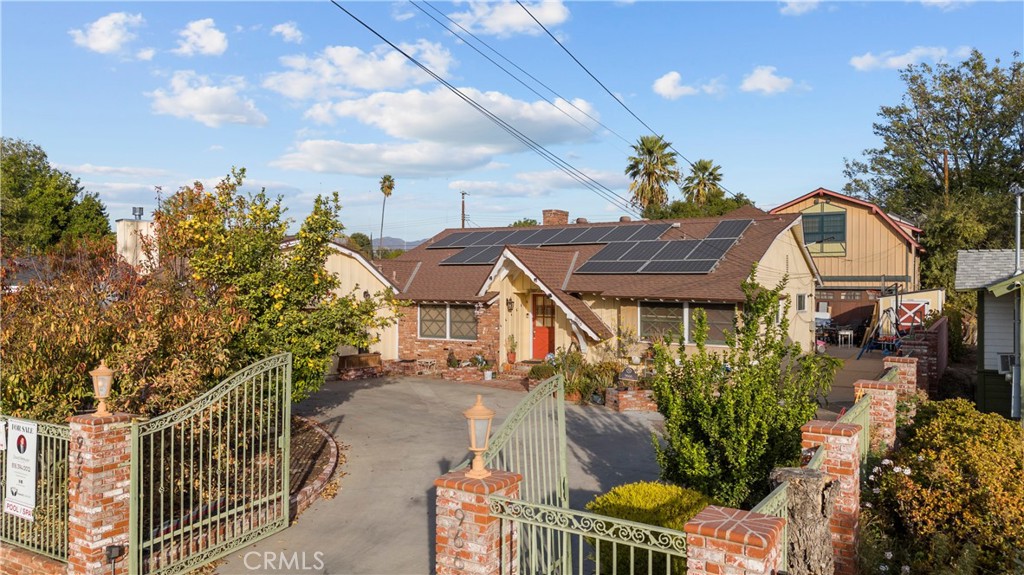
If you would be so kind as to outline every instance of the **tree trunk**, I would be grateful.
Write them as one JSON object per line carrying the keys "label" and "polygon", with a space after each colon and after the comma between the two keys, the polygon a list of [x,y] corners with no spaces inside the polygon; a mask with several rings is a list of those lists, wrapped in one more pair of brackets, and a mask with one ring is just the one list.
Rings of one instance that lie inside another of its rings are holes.
{"label": "tree trunk", "polygon": [[821,471],[808,468],[776,468],[771,475],[772,485],[776,486],[788,480],[788,575],[812,575],[835,572],[830,522],[834,500],[838,494],[839,484]]}

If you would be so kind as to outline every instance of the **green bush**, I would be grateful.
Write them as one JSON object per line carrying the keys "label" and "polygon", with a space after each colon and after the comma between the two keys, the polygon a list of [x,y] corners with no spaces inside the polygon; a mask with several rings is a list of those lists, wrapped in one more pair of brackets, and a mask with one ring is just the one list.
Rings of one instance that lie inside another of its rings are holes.
{"label": "green bush", "polygon": [[894,542],[893,548],[905,556],[914,573],[931,573],[955,569],[960,572],[973,572],[975,564],[979,573],[1013,573],[1024,546],[1024,432],[1018,424],[996,415],[978,412],[968,400],[956,399],[922,404],[899,449],[866,472],[863,489],[865,524],[875,525],[880,534]]}
{"label": "green bush", "polygon": [[[616,487],[587,504],[586,508],[595,514],[682,531],[685,524],[709,504],[708,499],[698,492],[678,486],[655,482],[637,482]],[[636,550],[631,561],[628,546],[618,544],[614,550],[618,565],[612,565],[613,543],[602,541],[599,550],[601,567],[600,572],[637,573],[666,573],[666,555],[662,553],[651,553],[649,569],[647,550]],[[671,574],[686,574],[686,557],[672,558]]]}
{"label": "green bush", "polygon": [[530,379],[541,380],[545,380],[555,375],[555,369],[550,365],[545,363],[535,365],[529,370],[528,376]]}

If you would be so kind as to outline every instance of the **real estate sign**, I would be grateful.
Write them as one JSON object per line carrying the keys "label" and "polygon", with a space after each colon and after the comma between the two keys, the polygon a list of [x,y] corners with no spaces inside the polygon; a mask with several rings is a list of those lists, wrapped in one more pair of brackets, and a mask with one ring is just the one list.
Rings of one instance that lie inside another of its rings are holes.
{"label": "real estate sign", "polygon": [[35,504],[36,484],[37,423],[14,419],[7,421],[6,486],[3,503],[4,512],[32,521]]}

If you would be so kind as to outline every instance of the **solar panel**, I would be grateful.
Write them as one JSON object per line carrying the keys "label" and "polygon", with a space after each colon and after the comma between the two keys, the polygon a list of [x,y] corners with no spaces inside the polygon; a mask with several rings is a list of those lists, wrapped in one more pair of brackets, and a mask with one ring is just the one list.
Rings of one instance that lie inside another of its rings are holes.
{"label": "solar panel", "polygon": [[613,261],[617,260],[636,245],[635,243],[623,242],[625,243],[616,243],[608,244],[590,259],[589,261]]}
{"label": "solar panel", "polygon": [[617,274],[636,273],[647,261],[589,261],[576,270],[576,273],[589,274]]}
{"label": "solar panel", "polygon": [[473,243],[474,246],[489,246],[504,245],[505,239],[515,233],[515,230],[503,230],[501,231],[496,231]]}
{"label": "solar panel", "polygon": [[642,273],[659,274],[704,274],[710,272],[717,265],[717,260],[664,260],[662,261],[651,261],[643,268]]}
{"label": "solar panel", "polygon": [[559,229],[543,229],[537,231],[534,235],[530,236],[527,241],[521,242],[522,245],[543,245],[547,244],[549,240],[563,230]]}
{"label": "solar panel", "polygon": [[634,246],[620,258],[626,260],[643,260],[645,261],[653,259],[663,248],[665,248],[668,242],[658,241],[648,241],[644,242],[630,242],[626,244]]}
{"label": "solar panel", "polygon": [[631,241],[649,241],[659,239],[667,230],[671,228],[671,224],[647,224],[639,231],[630,238]]}
{"label": "solar panel", "polygon": [[591,227],[586,231],[574,240],[573,244],[583,244],[602,243],[604,237],[613,231],[617,229],[617,227]]}
{"label": "solar panel", "polygon": [[472,247],[468,247],[440,262],[441,265],[464,264],[474,257],[482,253],[486,250],[490,248],[490,246],[476,246]]}
{"label": "solar panel", "polygon": [[466,264],[493,264],[504,250],[504,246],[500,245],[496,246],[489,246],[484,249],[464,262]]}
{"label": "solar panel", "polygon": [[574,227],[564,229],[547,241],[545,245],[569,245],[573,244],[575,239],[591,228],[587,227]]}
{"label": "solar panel", "polygon": [[427,249],[443,248],[452,247],[452,245],[471,234],[473,232],[459,232],[450,234],[437,242],[427,247]]}
{"label": "solar panel", "polygon": [[475,242],[480,240],[493,233],[490,231],[484,231],[482,232],[471,232],[462,238],[450,244],[448,247],[467,247],[472,246]]}
{"label": "solar panel", "polygon": [[629,226],[620,226],[602,238],[602,242],[616,242],[627,241],[644,226],[631,225]]}
{"label": "solar panel", "polygon": [[674,240],[666,242],[669,244],[652,259],[654,260],[683,260],[700,244],[700,240]]}
{"label": "solar panel", "polygon": [[735,242],[735,239],[706,239],[701,241],[699,245],[689,255],[686,259],[693,260],[705,260],[709,259],[716,260],[722,257]]}
{"label": "solar panel", "polygon": [[746,229],[753,220],[726,220],[719,223],[711,233],[707,237],[707,239],[738,238]]}
{"label": "solar panel", "polygon": [[504,243],[510,245],[519,245],[523,243],[540,230],[536,229],[528,229],[524,230],[515,230],[510,236],[504,240]]}

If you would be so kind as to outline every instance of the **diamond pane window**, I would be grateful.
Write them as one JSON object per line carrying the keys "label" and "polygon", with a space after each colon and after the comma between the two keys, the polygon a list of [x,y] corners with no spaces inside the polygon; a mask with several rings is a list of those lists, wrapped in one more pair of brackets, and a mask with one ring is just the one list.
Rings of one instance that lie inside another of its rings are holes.
{"label": "diamond pane window", "polygon": [[691,313],[690,320],[690,333],[688,337],[689,342],[694,343],[694,328],[695,324],[694,317],[696,310],[703,309],[707,315],[708,331],[707,344],[720,345],[725,345],[725,331],[734,329],[733,321],[737,310],[733,304],[691,304],[690,309]]}
{"label": "diamond pane window", "polygon": [[475,340],[477,337],[477,320],[473,306],[450,306],[450,339],[467,340]]}
{"label": "diamond pane window", "polygon": [[446,312],[447,306],[443,305],[421,305],[419,309],[419,337],[424,338],[431,338],[444,339],[446,336]]}
{"label": "diamond pane window", "polygon": [[640,339],[649,340],[653,337],[662,337],[669,339],[678,340],[684,328],[685,314],[685,306],[681,303],[641,302],[640,307]]}

